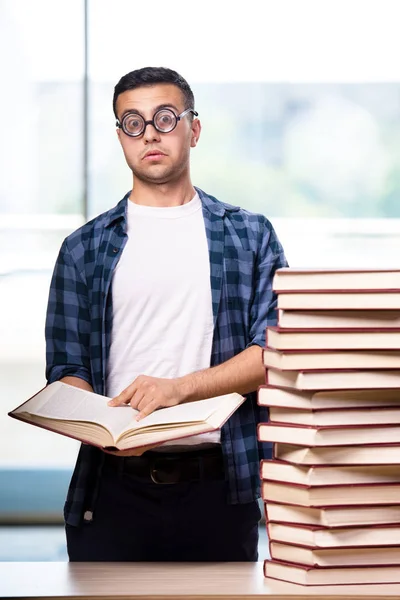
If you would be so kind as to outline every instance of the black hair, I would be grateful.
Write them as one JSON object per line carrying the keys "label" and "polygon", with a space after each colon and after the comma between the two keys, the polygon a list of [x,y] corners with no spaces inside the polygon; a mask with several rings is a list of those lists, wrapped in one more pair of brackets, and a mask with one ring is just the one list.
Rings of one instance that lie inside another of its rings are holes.
{"label": "black hair", "polygon": [[119,95],[126,91],[141,87],[165,83],[177,86],[182,92],[184,99],[184,109],[194,108],[194,95],[187,81],[178,73],[172,69],[161,67],[144,67],[130,72],[122,77],[116,85],[114,89],[113,102],[113,110],[116,118],[119,119],[116,110],[116,104]]}

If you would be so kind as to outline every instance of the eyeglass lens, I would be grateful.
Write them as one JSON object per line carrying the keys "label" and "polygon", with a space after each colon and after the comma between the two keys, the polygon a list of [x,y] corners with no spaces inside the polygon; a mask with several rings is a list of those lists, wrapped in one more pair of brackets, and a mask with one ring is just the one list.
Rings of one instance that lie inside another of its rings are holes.
{"label": "eyeglass lens", "polygon": [[137,136],[141,134],[144,131],[147,124],[151,123],[158,131],[166,133],[172,131],[176,126],[177,122],[177,118],[173,111],[169,109],[163,109],[156,112],[152,121],[145,122],[145,121],[141,115],[133,113],[127,114],[122,121],[122,128],[128,135]]}

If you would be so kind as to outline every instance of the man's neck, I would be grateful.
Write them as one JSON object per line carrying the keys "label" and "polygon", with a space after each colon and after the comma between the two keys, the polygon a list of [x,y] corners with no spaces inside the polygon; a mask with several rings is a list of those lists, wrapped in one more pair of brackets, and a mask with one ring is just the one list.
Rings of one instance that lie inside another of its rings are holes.
{"label": "man's neck", "polygon": [[190,181],[187,181],[184,185],[182,182],[176,183],[171,183],[156,185],[136,181],[128,200],[140,205],[158,207],[168,207],[179,206],[187,203],[194,197],[196,192]]}

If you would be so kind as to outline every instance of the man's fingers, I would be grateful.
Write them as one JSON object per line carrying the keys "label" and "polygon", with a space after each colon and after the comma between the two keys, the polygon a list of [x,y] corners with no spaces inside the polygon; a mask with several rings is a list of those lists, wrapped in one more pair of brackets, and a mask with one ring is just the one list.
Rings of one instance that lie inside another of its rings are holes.
{"label": "man's fingers", "polygon": [[117,396],[108,402],[108,405],[113,406],[120,406],[124,404],[128,404],[136,390],[136,386],[133,384],[131,384]]}
{"label": "man's fingers", "polygon": [[137,389],[134,393],[129,402],[132,408],[139,410],[139,406],[145,397],[145,393],[141,390]]}
{"label": "man's fingers", "polygon": [[153,399],[141,409],[139,413],[136,417],[136,421],[139,421],[153,412],[159,407],[159,405],[158,401]]}
{"label": "man's fingers", "polygon": [[108,403],[109,406],[113,406],[114,407],[123,405],[128,403],[129,399],[125,400],[125,395],[121,394],[110,400]]}

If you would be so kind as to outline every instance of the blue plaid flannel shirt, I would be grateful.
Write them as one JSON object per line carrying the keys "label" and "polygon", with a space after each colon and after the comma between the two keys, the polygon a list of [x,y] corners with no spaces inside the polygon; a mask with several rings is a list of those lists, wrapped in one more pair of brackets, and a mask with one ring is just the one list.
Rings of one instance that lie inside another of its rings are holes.
{"label": "blue plaid flannel shirt", "polygon": [[[105,394],[106,369],[110,346],[112,322],[112,300],[111,285],[113,272],[126,242],[126,209],[129,193],[114,208],[90,221],[65,239],[60,250],[51,282],[46,323],[46,376],[49,384],[66,376],[79,377],[91,384],[96,393]],[[214,328],[211,365],[218,365],[252,345],[264,346],[266,326],[276,324],[276,299],[272,289],[272,278],[276,269],[287,265],[282,247],[271,224],[265,217],[222,202],[196,188],[201,200],[209,250]],[[259,460],[271,454],[271,444],[257,442],[256,429],[258,422],[268,420],[267,410],[257,405],[256,393],[252,393],[221,429],[221,441],[228,481],[229,503],[247,503],[259,497]],[[66,523],[75,526],[81,524],[85,511],[94,511],[104,454],[100,449],[87,445],[81,445],[64,509]]]}

